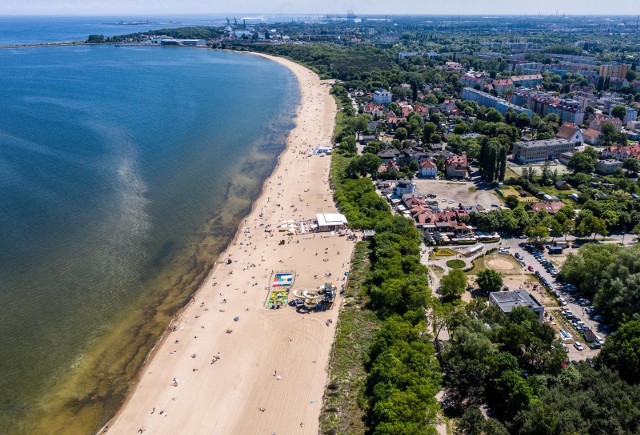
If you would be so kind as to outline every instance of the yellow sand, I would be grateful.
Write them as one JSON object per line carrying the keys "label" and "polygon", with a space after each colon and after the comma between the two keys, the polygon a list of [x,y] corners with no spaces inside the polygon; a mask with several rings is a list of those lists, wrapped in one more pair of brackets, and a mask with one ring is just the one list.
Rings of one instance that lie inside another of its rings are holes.
{"label": "yellow sand", "polygon": [[[345,237],[325,233],[296,235],[289,238],[276,229],[281,220],[314,218],[317,211],[336,211],[328,183],[330,157],[309,156],[308,151],[318,145],[330,145],[336,111],[335,103],[329,93],[330,87],[311,71],[287,60],[272,58],[290,69],[297,77],[301,91],[301,104],[298,110],[295,128],[289,136],[287,147],[250,215],[244,220],[234,240],[195,296],[193,303],[179,314],[171,326],[176,330],[167,333],[145,366],[125,405],[108,425],[109,433],[137,433],[141,428],[148,434],[269,434],[318,433],[318,421],[327,375],[326,371],[330,349],[334,338],[340,295],[332,310],[301,315],[289,306],[276,310],[265,309],[265,304],[272,271],[292,271],[296,274],[293,288],[314,288],[328,281],[341,288],[354,244]],[[260,223],[273,226],[272,237]],[[221,359],[211,365],[212,358],[219,353]],[[290,241],[284,245],[277,245],[282,238]],[[177,386],[171,386],[175,377],[178,381]]]}

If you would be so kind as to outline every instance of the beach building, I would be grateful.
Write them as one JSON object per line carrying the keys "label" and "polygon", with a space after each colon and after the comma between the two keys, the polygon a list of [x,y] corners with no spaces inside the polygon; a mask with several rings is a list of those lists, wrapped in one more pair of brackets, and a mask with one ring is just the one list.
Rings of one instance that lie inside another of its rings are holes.
{"label": "beach building", "polygon": [[317,213],[316,218],[319,231],[336,231],[344,228],[348,223],[346,218],[343,214],[335,213]]}
{"label": "beach building", "polygon": [[558,138],[556,139],[516,142],[513,146],[513,160],[523,164],[546,161],[548,160],[557,159],[560,154],[574,151],[576,143],[565,139]]}
{"label": "beach building", "polygon": [[514,291],[494,292],[490,293],[489,298],[490,304],[497,306],[505,313],[510,313],[515,307],[524,307],[535,313],[541,322],[543,320],[544,306],[534,297],[525,290],[520,289]]}

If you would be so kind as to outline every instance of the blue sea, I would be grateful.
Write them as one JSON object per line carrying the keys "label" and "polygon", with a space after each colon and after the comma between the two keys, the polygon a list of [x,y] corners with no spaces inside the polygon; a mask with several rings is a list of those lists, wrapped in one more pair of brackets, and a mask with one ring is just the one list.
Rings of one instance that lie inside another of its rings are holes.
{"label": "blue sea", "polygon": [[[296,79],[286,68],[257,56],[192,48],[79,46],[38,48],[0,49],[0,320],[0,433],[35,433],[46,427],[48,433],[89,433],[101,425],[118,406],[143,359],[178,308],[184,304],[211,267],[255,199],[284,146],[286,134],[292,128],[299,95]],[[29,40],[40,41],[65,32],[51,30]],[[25,40],[0,32],[3,43]],[[76,19],[73,29],[82,29],[82,19]]]}

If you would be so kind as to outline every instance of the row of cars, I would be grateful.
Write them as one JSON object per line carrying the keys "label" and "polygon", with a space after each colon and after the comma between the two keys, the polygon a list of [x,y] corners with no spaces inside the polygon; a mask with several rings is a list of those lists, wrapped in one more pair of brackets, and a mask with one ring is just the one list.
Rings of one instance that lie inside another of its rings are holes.
{"label": "row of cars", "polygon": [[544,255],[542,251],[536,250],[529,245],[525,246],[525,247],[544,268],[548,273],[554,277],[556,277],[559,271]]}
{"label": "row of cars", "polygon": [[[604,342],[604,338],[590,330],[590,329],[584,322],[584,321],[574,314],[567,308],[561,308],[560,312],[562,313],[566,320],[570,322],[575,329],[580,333],[585,335],[585,339],[590,342],[588,346],[592,349],[600,349]],[[573,337],[567,332],[561,329],[560,331],[560,335],[563,340],[571,340]],[[575,341],[574,346],[577,350],[582,351],[584,348],[583,344]]]}

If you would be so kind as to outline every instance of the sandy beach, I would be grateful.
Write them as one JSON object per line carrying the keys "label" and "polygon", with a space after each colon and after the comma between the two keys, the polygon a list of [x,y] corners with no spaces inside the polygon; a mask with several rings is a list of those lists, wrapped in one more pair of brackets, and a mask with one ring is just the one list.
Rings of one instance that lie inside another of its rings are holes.
{"label": "sandy beach", "polygon": [[112,433],[195,434],[317,434],[323,393],[327,380],[327,363],[336,328],[340,295],[331,310],[301,314],[288,305],[278,309],[268,309],[265,304],[274,271],[295,273],[293,288],[316,288],[328,281],[339,288],[343,285],[354,243],[345,237],[323,233],[285,235],[276,229],[282,220],[312,220],[317,212],[336,211],[328,181],[331,158],[308,154],[313,147],[330,145],[337,106],[329,93],[330,86],[309,70],[285,59],[271,58],[290,69],[298,79],[301,91],[301,104],[298,109],[295,128],[288,137],[287,145],[272,176],[265,183],[262,193],[249,216],[242,223],[235,238],[194,297],[193,302],[178,315],[144,367],[124,406],[103,431]]}

